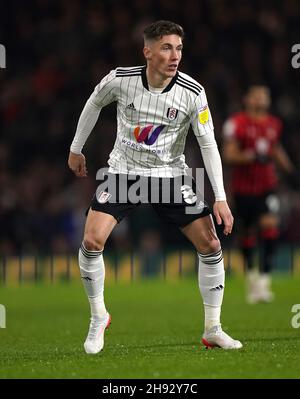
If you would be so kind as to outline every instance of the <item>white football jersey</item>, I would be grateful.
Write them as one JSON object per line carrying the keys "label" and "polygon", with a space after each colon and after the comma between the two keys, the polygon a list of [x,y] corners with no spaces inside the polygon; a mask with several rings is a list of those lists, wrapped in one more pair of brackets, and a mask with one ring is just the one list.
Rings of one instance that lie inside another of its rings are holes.
{"label": "white football jersey", "polygon": [[136,67],[119,67],[109,73],[96,87],[89,100],[90,104],[99,109],[115,101],[117,102],[117,135],[113,150],[110,154],[108,163],[110,173],[116,173],[137,174],[145,176],[170,177],[184,174],[187,167],[183,153],[188,129],[191,124],[194,134],[199,137],[213,131],[213,124],[204,88],[187,74],[178,71],[166,88],[160,93],[154,93],[149,90],[146,75],[146,66],[138,66]]}

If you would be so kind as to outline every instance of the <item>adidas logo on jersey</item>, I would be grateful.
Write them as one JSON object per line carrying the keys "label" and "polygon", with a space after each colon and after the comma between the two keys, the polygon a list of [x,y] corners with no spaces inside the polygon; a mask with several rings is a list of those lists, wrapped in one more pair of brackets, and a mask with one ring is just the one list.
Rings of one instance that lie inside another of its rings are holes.
{"label": "adidas logo on jersey", "polygon": [[136,110],[136,109],[133,102],[131,103],[128,105],[127,104],[127,108],[134,110]]}

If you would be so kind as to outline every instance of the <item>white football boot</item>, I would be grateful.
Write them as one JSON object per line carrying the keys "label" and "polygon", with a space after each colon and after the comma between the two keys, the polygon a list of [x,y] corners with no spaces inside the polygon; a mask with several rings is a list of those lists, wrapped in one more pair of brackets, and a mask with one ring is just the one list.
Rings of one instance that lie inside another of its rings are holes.
{"label": "white football boot", "polygon": [[259,273],[255,270],[250,270],[249,272],[248,270],[246,277],[247,291],[247,295],[246,299],[249,304],[255,304],[259,302],[260,300],[261,292],[259,285]]}
{"label": "white football boot", "polygon": [[207,348],[211,348],[218,347],[224,349],[239,349],[243,346],[241,342],[237,340],[232,339],[230,336],[223,331],[220,324],[213,327],[209,330],[203,334],[202,341],[202,342],[206,347]]}
{"label": "white football boot", "polygon": [[263,274],[253,273],[252,271],[247,274],[247,302],[250,304],[264,303],[268,303],[272,302],[274,298],[274,294],[271,290],[271,279],[270,275],[265,273]]}
{"label": "white football boot", "polygon": [[111,322],[111,317],[109,313],[106,313],[105,317],[101,320],[92,318],[91,319],[89,330],[87,337],[84,343],[84,348],[87,354],[96,354],[100,352],[103,348],[104,344],[104,333],[105,331],[109,326]]}
{"label": "white football boot", "polygon": [[271,290],[271,277],[269,273],[262,273],[260,276],[259,280],[260,294],[260,301],[265,303],[269,303],[273,301],[274,299],[274,294]]}

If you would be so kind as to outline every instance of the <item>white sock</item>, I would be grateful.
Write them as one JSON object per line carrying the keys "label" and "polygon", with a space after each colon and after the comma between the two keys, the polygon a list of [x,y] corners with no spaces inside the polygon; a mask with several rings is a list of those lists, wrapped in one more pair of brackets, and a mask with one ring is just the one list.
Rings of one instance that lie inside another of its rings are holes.
{"label": "white sock", "polygon": [[83,242],[79,251],[79,257],[78,255],[79,262],[80,272],[83,284],[87,295],[89,300],[91,310],[91,314],[93,318],[103,318],[106,314],[106,310],[104,302],[104,290],[105,270],[103,258],[102,251],[91,251],[86,249]]}
{"label": "white sock", "polygon": [[205,315],[205,321],[204,325],[205,331],[207,331],[211,329],[213,327],[220,324],[221,306],[216,306],[204,305]]}
{"label": "white sock", "polygon": [[221,307],[223,299],[225,280],[224,262],[223,260],[222,249],[214,253],[206,255],[198,253],[199,263],[198,276],[199,288],[202,296],[205,314],[205,331],[207,331],[214,326],[220,324]]}

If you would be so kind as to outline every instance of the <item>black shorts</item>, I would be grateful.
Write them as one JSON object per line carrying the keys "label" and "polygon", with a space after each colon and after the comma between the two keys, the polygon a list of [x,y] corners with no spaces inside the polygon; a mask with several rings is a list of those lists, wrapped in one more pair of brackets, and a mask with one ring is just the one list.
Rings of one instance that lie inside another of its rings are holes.
{"label": "black shorts", "polygon": [[211,214],[209,207],[203,199],[201,194],[197,189],[194,179],[189,176],[181,176],[173,178],[162,178],[144,177],[135,175],[115,174],[108,173],[100,182],[92,201],[89,209],[105,213],[110,214],[119,222],[133,210],[140,205],[144,203],[150,203],[159,216],[169,223],[178,227],[183,227],[195,220]]}
{"label": "black shorts", "polygon": [[237,218],[241,220],[246,226],[250,226],[256,223],[261,216],[268,213],[274,214],[278,213],[279,209],[279,199],[277,195],[273,192],[269,192],[262,195],[257,195],[253,196],[249,195],[235,195],[235,211]]}

